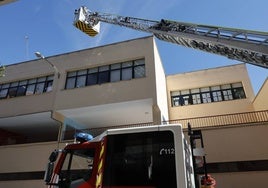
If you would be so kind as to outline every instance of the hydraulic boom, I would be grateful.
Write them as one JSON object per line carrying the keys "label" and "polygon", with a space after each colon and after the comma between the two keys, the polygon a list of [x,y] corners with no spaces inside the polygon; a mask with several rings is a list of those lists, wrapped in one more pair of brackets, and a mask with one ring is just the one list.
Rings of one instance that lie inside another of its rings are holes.
{"label": "hydraulic boom", "polygon": [[90,36],[94,36],[99,33],[100,22],[104,22],[146,32],[151,33],[156,37],[161,40],[204,51],[224,56],[228,58],[233,59],[265,68],[268,68],[268,32],[264,32],[230,28],[214,26],[203,25],[181,22],[167,20],[155,21],[130,17],[121,16],[105,13],[91,12],[84,6],[75,11],[75,15],[74,26]]}

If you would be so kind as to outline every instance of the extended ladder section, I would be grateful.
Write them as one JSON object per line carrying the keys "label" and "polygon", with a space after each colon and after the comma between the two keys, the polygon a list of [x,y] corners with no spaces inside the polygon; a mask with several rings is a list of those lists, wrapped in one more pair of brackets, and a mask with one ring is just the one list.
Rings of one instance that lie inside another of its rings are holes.
{"label": "extended ladder section", "polygon": [[95,36],[99,31],[99,22],[104,22],[146,32],[151,33],[156,37],[161,40],[204,51],[224,56],[228,58],[251,64],[265,68],[268,68],[268,32],[263,32],[238,29],[213,26],[193,24],[189,23],[166,20],[156,21],[149,20],[103,13],[89,11],[86,7],[81,7],[75,11],[75,16],[74,25],[82,31],[91,36]]}

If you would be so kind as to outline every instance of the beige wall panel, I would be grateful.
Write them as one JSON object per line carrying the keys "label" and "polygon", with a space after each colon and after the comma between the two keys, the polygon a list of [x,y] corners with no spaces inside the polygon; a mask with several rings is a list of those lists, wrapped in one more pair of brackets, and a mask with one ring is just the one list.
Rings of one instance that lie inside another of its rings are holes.
{"label": "beige wall panel", "polygon": [[78,89],[74,89],[66,90],[61,92],[57,99],[56,108],[58,110],[67,109],[90,106],[107,104],[112,103],[128,101],[133,100],[145,99],[151,97],[150,92],[153,88],[146,82],[146,78],[142,78],[129,81],[123,81],[116,83],[108,83],[100,85],[96,85],[82,88]]}
{"label": "beige wall panel", "polygon": [[268,172],[266,171],[260,172],[262,171],[258,172],[250,172],[232,173],[228,173],[212,174],[212,175],[216,180],[217,184],[216,187],[219,188],[262,188],[267,187],[267,182]]}
{"label": "beige wall panel", "polygon": [[245,126],[230,128],[224,128],[216,129],[202,130],[203,137],[206,153],[207,154],[206,158],[208,163],[217,162],[245,161],[250,160],[268,160],[268,139],[267,135],[268,131],[268,125],[262,125],[260,126],[251,126],[243,127]]}
{"label": "beige wall panel", "polygon": [[53,106],[53,94],[51,91],[50,93],[46,93],[34,95],[27,96],[15,97],[13,98],[0,100],[0,118],[3,117],[7,117],[11,116],[28,114],[41,112],[48,111],[52,110]]}
{"label": "beige wall panel", "polygon": [[[239,64],[237,65],[205,70],[187,73],[168,76],[167,78],[168,88],[167,93],[168,91],[169,105],[170,119],[189,118],[194,117],[207,116],[211,116],[219,114],[224,114],[244,112],[252,111],[253,107],[252,102],[254,98],[254,94],[251,85],[247,72],[246,68],[244,64]],[[218,102],[205,104],[201,104],[189,106],[175,107],[171,107],[171,91],[175,91],[187,89],[191,89],[204,87],[217,85],[221,85],[231,83],[235,83],[238,82],[242,82],[246,95],[246,99]]]}
{"label": "beige wall panel", "polygon": [[2,146],[0,148],[0,153],[1,159],[0,161],[1,173],[16,172],[24,172],[39,171],[43,171],[45,168],[48,161],[48,158],[50,154],[53,150],[57,148],[57,144],[55,143],[40,143],[38,144],[26,144],[22,145]]}
{"label": "beige wall panel", "polygon": [[136,41],[135,40],[108,46],[91,49],[68,54],[67,55],[54,57],[54,62],[65,62],[58,65],[62,71],[62,77],[66,77],[66,72],[68,71],[105,65],[123,62],[140,58],[145,58],[146,77],[137,79],[112,83],[107,83],[99,85],[89,86],[84,88],[64,90],[65,79],[61,78],[59,89],[61,91],[57,93],[56,105],[56,109],[59,110],[70,108],[105,104],[133,100],[153,98],[154,103],[156,103],[155,84],[155,69],[153,51],[153,38],[149,37]]}
{"label": "beige wall panel", "polygon": [[42,180],[33,180],[23,181],[19,180],[21,181],[0,181],[0,187],[13,188],[47,188],[47,186],[46,186],[44,181]]}
{"label": "beige wall panel", "polygon": [[192,105],[183,106],[173,107],[170,108],[170,120],[172,120],[197,117],[212,116],[226,114],[238,113],[247,112],[253,111],[254,109],[251,103],[246,99],[240,99],[242,100],[237,100],[218,102],[204,104]]}

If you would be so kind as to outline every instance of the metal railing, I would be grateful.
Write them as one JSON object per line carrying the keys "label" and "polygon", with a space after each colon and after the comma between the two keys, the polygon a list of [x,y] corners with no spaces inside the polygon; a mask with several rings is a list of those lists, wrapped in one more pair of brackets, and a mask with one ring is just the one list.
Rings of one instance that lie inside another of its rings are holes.
{"label": "metal railing", "polygon": [[228,114],[212,116],[198,117],[181,119],[171,120],[164,123],[167,123],[172,124],[177,123],[182,124],[183,128],[187,128],[187,124],[189,123],[191,124],[193,128],[201,128],[216,127],[227,126],[248,125],[262,123],[268,123],[268,110],[263,110],[265,111],[246,112],[242,113]]}
{"label": "metal railing", "polygon": [[[216,127],[229,126],[248,125],[268,123],[268,110],[263,110],[265,111],[246,112],[242,113],[228,114],[212,116],[197,117],[172,120],[162,122],[162,124],[181,124],[183,127],[183,129],[187,129],[189,123],[191,124],[192,128],[205,128]],[[98,128],[94,128],[83,130],[82,131],[88,132],[94,136],[97,135],[101,134],[103,132],[108,129],[123,128],[133,127],[150,126],[154,125],[153,122],[146,122],[148,123],[143,123],[133,124],[123,125],[108,127]]]}

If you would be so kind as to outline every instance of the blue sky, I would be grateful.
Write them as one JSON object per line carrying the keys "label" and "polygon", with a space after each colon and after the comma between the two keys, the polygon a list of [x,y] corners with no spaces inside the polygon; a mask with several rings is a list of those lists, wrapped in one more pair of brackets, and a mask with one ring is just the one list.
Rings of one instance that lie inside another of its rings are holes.
{"label": "blue sky", "polygon": [[[194,23],[262,31],[268,32],[267,15],[268,0],[227,0],[223,1],[207,0],[137,0],[133,1],[125,0],[40,0],[18,0],[17,2],[5,5],[0,7],[0,21],[1,25],[0,46],[0,64],[7,65],[31,60],[36,58],[34,52],[39,51],[45,56],[50,56],[93,47],[150,35],[150,34],[103,23],[100,34],[93,38],[86,35],[73,26],[74,10],[82,6],[87,6],[90,10],[126,16],[155,20],[167,19],[171,20]],[[239,62],[222,57],[217,55],[211,54],[165,42],[156,39],[160,55],[167,74],[171,74],[194,71],[204,69],[235,64]],[[256,94],[267,77],[268,70],[260,67],[248,65],[248,71]]]}

